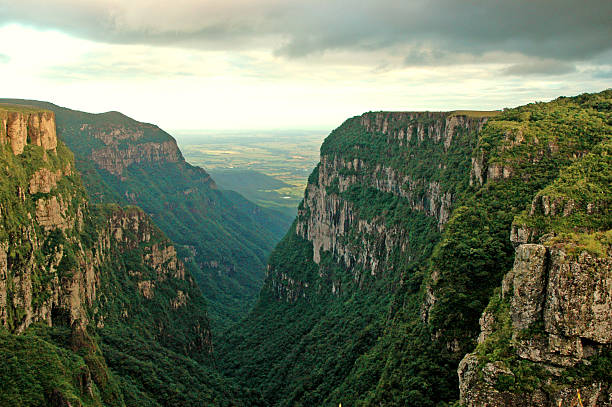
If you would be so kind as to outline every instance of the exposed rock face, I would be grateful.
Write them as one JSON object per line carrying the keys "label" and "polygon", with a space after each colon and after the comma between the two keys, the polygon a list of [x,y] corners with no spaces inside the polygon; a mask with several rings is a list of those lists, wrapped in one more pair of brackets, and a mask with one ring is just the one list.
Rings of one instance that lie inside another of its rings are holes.
{"label": "exposed rock face", "polygon": [[452,142],[454,136],[460,131],[467,130],[467,131],[480,130],[488,119],[486,117],[480,118],[473,118],[465,115],[442,112],[376,112],[374,113],[366,113],[361,118],[361,123],[369,132],[378,132],[393,137],[401,144],[408,142],[415,136],[422,142],[426,137],[431,138],[436,142],[443,142],[444,148],[448,149]]}
{"label": "exposed rock face", "polygon": [[[470,185],[483,185],[487,180],[494,181],[510,178],[514,175],[514,168],[508,163],[501,162],[497,161],[489,162],[489,157],[485,154],[483,150],[479,150],[472,159],[470,178]],[[513,129],[509,129],[505,131],[504,139],[499,148],[499,152],[507,151],[520,144],[528,141],[525,138],[521,126]],[[533,144],[538,144],[537,140],[530,140]]]}
{"label": "exposed rock face", "polygon": [[57,146],[57,141],[55,119],[55,113],[48,111],[35,113],[29,115],[28,122],[28,132],[29,144],[37,145],[42,147],[46,150],[55,150]]}
{"label": "exposed rock face", "polygon": [[540,318],[544,301],[543,301],[546,289],[546,250],[544,246],[531,244],[521,246],[516,250],[515,261],[512,274],[514,277],[513,282],[514,292],[511,300],[512,304],[512,317],[513,327],[518,330],[522,329],[526,329]]}
{"label": "exposed rock face", "polygon": [[57,186],[57,182],[65,175],[71,175],[70,165],[67,165],[63,172],[59,169],[53,172],[46,168],[41,168],[35,172],[30,180],[29,185],[29,193],[33,195],[33,194],[40,193],[48,194]]}
{"label": "exposed rock face", "polygon": [[[49,325],[86,326],[91,322],[99,328],[104,327],[108,309],[104,308],[110,294],[103,282],[112,280],[108,270],[120,275],[123,263],[118,259],[131,252],[127,266],[136,267],[135,271],[126,269],[129,285],[121,288],[125,290],[132,288],[146,300],[154,300],[160,288],[167,295],[175,290],[175,298],[161,303],[171,311],[189,306],[196,285],[171,243],[152,222],[148,215],[138,208],[107,207],[99,217],[93,217],[81,185],[72,175],[73,163],[52,151],[57,147],[52,114],[16,113],[10,111],[5,115],[7,123],[3,137],[11,143],[13,153],[19,154],[27,141],[45,147],[48,155],[41,161],[24,159],[11,161],[17,166],[16,177],[5,180],[6,188],[14,190],[14,194],[5,196],[0,202],[1,223],[0,228],[0,324],[18,334],[35,322],[44,322]],[[204,313],[201,318],[194,316],[195,326],[184,327],[192,332],[192,342],[183,344],[188,348],[211,351],[210,333]],[[124,318],[128,318],[134,312],[128,303],[122,305]],[[165,335],[163,324],[159,329],[160,339]],[[191,307],[188,312],[198,313]],[[102,301],[99,293],[104,293]]]}
{"label": "exposed rock face", "polygon": [[[363,155],[359,158],[343,156],[341,152],[327,155],[323,150],[318,170],[318,177],[308,185],[303,204],[298,213],[296,233],[313,243],[313,261],[320,264],[322,251],[330,252],[349,269],[361,268],[374,275],[387,270],[389,257],[396,249],[408,257],[410,248],[409,231],[401,227],[388,225],[382,218],[366,219],[358,216],[353,204],[341,196],[353,186],[373,188],[380,192],[392,194],[405,200],[412,210],[421,212],[436,219],[440,230],[450,217],[454,197],[448,187],[443,187],[439,180],[415,177],[399,167],[379,163],[374,153]],[[442,169],[447,165],[443,157],[455,148],[454,142],[459,132],[466,134],[480,130],[487,121],[487,117],[477,118],[438,112],[378,112],[365,114],[355,119],[360,127],[370,137],[379,139],[391,148],[400,148],[409,158],[411,149],[424,143],[434,143],[432,149],[436,149],[440,161],[423,163],[424,166]],[[305,296],[307,283],[292,280],[279,271],[279,280],[275,286],[281,298],[295,299]],[[335,294],[340,291],[339,283],[331,281],[331,291]],[[355,281],[361,277],[355,273]],[[425,159],[431,160],[429,154]]]}
{"label": "exposed rock face", "polygon": [[[70,275],[64,273],[62,261],[67,254],[65,245],[61,244],[42,263],[35,254],[43,252],[44,237],[37,234],[33,224],[23,228],[23,235],[15,242],[7,242],[0,244],[0,324],[20,333],[35,321],[44,321],[50,325],[58,323],[67,324],[76,321],[88,322],[86,307],[93,304],[99,284],[99,276],[94,270],[104,258],[101,253],[108,252],[108,242],[101,238],[95,244],[93,250],[80,250],[76,255],[77,263],[67,271]],[[6,261],[8,252],[15,250],[16,246],[32,248],[23,262],[14,265]],[[53,227],[57,230],[68,229],[68,225],[60,222]],[[40,286],[40,278],[48,280],[46,285]],[[49,219],[48,227],[51,227],[53,219]]]}
{"label": "exposed rock face", "polygon": [[[0,204],[0,208],[3,218],[1,233],[5,238],[0,241],[0,324],[16,332],[21,332],[33,322],[42,321],[52,324],[61,321],[67,323],[77,320],[88,321],[83,306],[91,305],[97,286],[97,278],[93,272],[93,267],[100,258],[99,254],[102,250],[102,241],[96,242],[94,250],[79,248],[76,254],[70,248],[70,256],[66,252],[68,244],[51,236],[62,236],[66,233],[79,233],[83,226],[82,214],[86,204],[82,191],[76,185],[70,193],[59,192],[57,186],[62,179],[71,174],[71,162],[56,163],[45,155],[41,168],[29,168],[31,164],[26,157],[22,165],[21,174],[31,174],[29,179],[23,179],[17,174],[5,181],[5,187],[15,191],[13,202],[7,196]],[[39,111],[0,106],[0,141],[10,144],[12,153],[19,156],[28,144],[43,147],[46,153],[55,154],[57,143],[54,113],[47,111]],[[21,219],[19,226],[14,223],[16,219]],[[66,278],[65,273],[70,273],[73,278]],[[51,240],[55,246],[50,247]]]}
{"label": "exposed rock face", "polygon": [[[576,256],[569,256],[564,247],[547,247],[535,244],[525,244],[518,246],[513,269],[506,277],[501,296],[509,299],[512,335],[515,351],[518,357],[536,364],[551,373],[550,381],[556,381],[564,370],[583,363],[588,358],[612,346],[612,260],[608,257],[597,257],[584,251]],[[556,391],[540,390],[532,396],[497,390],[495,386],[500,375],[515,376],[502,362],[489,363],[482,367],[476,354],[468,354],[461,363],[458,370],[462,403],[468,406],[548,406],[569,405],[580,391],[584,406],[612,406],[612,393],[608,383],[595,382],[577,387],[559,384]],[[484,342],[493,330],[491,320],[495,316],[484,313],[481,319],[482,334],[479,343]]]}
{"label": "exposed rock face", "polygon": [[[184,263],[178,257],[175,247],[166,239],[159,240],[160,231],[154,226],[146,213],[136,208],[116,211],[109,219],[109,224],[111,236],[125,247],[125,250],[133,250],[141,246],[143,250],[143,262],[157,273],[155,281],[162,282],[170,278],[183,280],[192,278],[186,276]],[[148,288],[144,291],[151,292],[155,284],[149,281],[142,285]]]}
{"label": "exposed rock face", "polygon": [[570,338],[578,338],[601,344],[612,344],[612,259],[595,257],[583,251],[576,260],[567,255],[562,248],[550,248],[550,254],[551,258],[548,276],[548,283],[544,309],[544,319],[546,331],[558,335]]}
{"label": "exposed rock face", "polygon": [[[321,257],[321,251],[330,251],[349,267],[361,265],[373,275],[381,271],[392,250],[399,246],[403,252],[408,248],[408,240],[403,229],[399,228],[388,227],[381,221],[370,221],[358,218],[354,212],[351,203],[343,200],[336,194],[328,194],[324,185],[321,187],[310,185],[303,205],[310,210],[310,216],[300,217],[296,227],[296,233],[313,242],[313,259],[318,265]],[[361,235],[371,237],[372,239],[352,244],[346,241],[349,233],[355,231]],[[305,215],[305,209],[300,211]],[[321,181],[325,184],[325,178]]]}
{"label": "exposed rock face", "polygon": [[48,198],[41,198],[37,201],[36,216],[37,223],[46,230],[51,230],[57,228],[64,230],[75,224],[68,218],[67,212],[68,210],[68,204],[65,203],[62,197],[52,196]]}
{"label": "exposed rock face", "polygon": [[89,124],[82,124],[80,130],[101,141],[105,147],[93,149],[91,155],[92,160],[100,167],[117,176],[121,176],[126,168],[133,164],[161,162],[176,162],[184,160],[174,139],[160,141],[148,141],[146,133],[151,130],[159,130],[155,126],[141,123],[137,126],[127,124],[123,126],[119,125],[111,125],[97,126]]}
{"label": "exposed rock face", "polygon": [[286,273],[280,271],[275,279],[271,282],[272,288],[277,298],[283,299],[289,302],[294,302],[301,298],[305,298],[309,284],[305,282],[297,280],[291,277]]}
{"label": "exposed rock face", "polygon": [[115,144],[92,152],[92,159],[97,165],[115,175],[122,175],[123,171],[129,166],[133,164],[147,163],[164,161],[177,162],[181,155],[175,142],[171,141],[160,143],[145,143],[137,145],[130,145],[123,149],[118,148]]}
{"label": "exposed rock face", "polygon": [[[445,152],[449,150],[458,132],[469,133],[481,130],[489,118],[485,117],[474,118],[464,115],[442,112],[377,112],[364,114],[360,119],[363,126],[368,131],[386,136],[388,145],[396,143],[400,146],[406,146],[415,138],[421,143],[427,139],[431,139],[436,143],[440,143]],[[435,180],[412,178],[390,167],[370,164],[360,160],[355,160],[347,162],[335,158],[333,163],[322,161],[326,159],[330,161],[331,157],[322,157],[321,165],[323,170],[333,164],[332,169],[336,171],[344,169],[351,170],[364,174],[366,179],[362,179],[356,176],[340,177],[340,188],[358,182],[366,183],[384,192],[389,192],[403,197],[409,200],[412,204],[413,209],[423,211],[437,219],[440,228],[448,221],[453,197],[451,193],[443,190],[439,182]],[[426,166],[439,167],[444,167],[445,162],[428,162]],[[424,186],[425,194],[416,193],[420,186]]]}
{"label": "exposed rock face", "polygon": [[17,155],[22,153],[26,145],[30,144],[40,146],[47,150],[55,150],[57,146],[57,141],[55,121],[55,113],[48,111],[15,111],[9,108],[4,108],[0,105],[0,143],[6,144],[7,142],[11,146],[13,153]]}
{"label": "exposed rock face", "polygon": [[[610,210],[609,203],[604,200],[579,204],[575,199],[560,196],[552,197],[544,193],[538,193],[533,199],[529,211],[529,218],[540,216],[548,218],[566,218],[572,215],[580,212],[588,216],[594,215],[605,214]],[[516,245],[527,243],[539,243],[543,237],[545,241],[546,236],[543,236],[543,231],[532,225],[527,225],[520,222],[515,222],[512,226],[510,240]]]}

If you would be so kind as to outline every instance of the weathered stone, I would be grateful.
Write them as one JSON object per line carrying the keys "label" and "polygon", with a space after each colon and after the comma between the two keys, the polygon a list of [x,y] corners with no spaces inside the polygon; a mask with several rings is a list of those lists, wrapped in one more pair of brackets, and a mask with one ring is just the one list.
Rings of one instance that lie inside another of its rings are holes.
{"label": "weathered stone", "polygon": [[562,248],[551,248],[551,263],[549,271],[544,320],[547,331],[568,337],[579,337],[603,344],[612,344],[612,261],[609,257],[603,258],[596,258],[584,251],[578,258],[569,257]]}
{"label": "weathered stone", "polygon": [[57,141],[55,121],[55,113],[48,111],[44,111],[40,112],[29,114],[28,121],[28,133],[29,143],[43,147],[46,150],[55,150],[57,146]]}
{"label": "weathered stone", "polygon": [[461,404],[467,407],[542,407],[547,406],[547,397],[542,391],[536,391],[528,395],[518,395],[506,391],[502,392],[496,390],[494,386],[497,382],[500,376],[515,376],[512,372],[500,362],[486,364],[484,368],[480,370],[477,356],[473,354],[468,354],[462,360],[459,365],[458,372],[460,384],[460,398]]}
{"label": "weathered stone", "polygon": [[55,121],[55,116],[53,112],[47,111],[19,112],[21,111],[4,110],[0,105],[0,142],[5,143],[9,143],[14,154],[21,154],[27,144],[37,145],[42,147],[46,150],[55,150],[57,146],[57,141]]}
{"label": "weathered stone", "polygon": [[[609,257],[597,257],[587,253],[569,256],[563,246],[547,248],[543,245],[523,244],[517,248],[514,266],[505,278],[502,287],[502,298],[510,301],[513,333],[513,348],[519,358],[535,362],[554,377],[562,376],[565,369],[580,363],[590,363],[584,360],[600,352],[612,343],[612,284],[611,261]],[[461,402],[467,406],[545,406],[549,407],[577,405],[577,393],[581,393],[583,406],[612,406],[612,394],[608,383],[595,382],[580,388],[558,383],[530,395],[500,392],[495,389],[495,377],[501,372],[496,363],[486,365],[481,370],[476,354],[468,354],[459,366]],[[494,317],[485,312],[481,318],[481,333],[480,342],[490,334]],[[542,211],[559,212],[562,206],[554,204],[555,200],[543,200]],[[524,331],[535,323],[539,324],[535,331]]]}
{"label": "weathered stone", "polygon": [[44,193],[48,193],[56,187],[57,183],[63,175],[62,171],[58,170],[56,172],[52,172],[46,168],[41,168],[34,173],[29,183],[29,194]]}
{"label": "weathered stone", "polygon": [[48,230],[59,228],[60,229],[66,229],[71,225],[66,215],[66,206],[61,196],[59,199],[55,196],[48,198],[41,198],[37,200],[36,209],[36,219],[39,225]]}
{"label": "weathered stone", "polygon": [[177,296],[171,300],[171,305],[173,309],[177,309],[181,307],[186,305],[188,300],[188,296],[181,290],[177,290]]}
{"label": "weathered stone", "polygon": [[512,325],[515,330],[525,329],[538,320],[541,316],[546,285],[546,249],[543,245],[525,244],[517,247],[513,271],[513,296],[511,301],[512,315]]}
{"label": "weathered stone", "polygon": [[22,113],[14,112],[9,112],[8,115],[6,134],[14,154],[20,154],[22,153],[27,142],[27,122],[28,116]]}
{"label": "weathered stone", "polygon": [[181,156],[175,140],[158,143],[153,142],[131,145],[121,148],[116,145],[110,145],[104,148],[94,150],[91,155],[92,160],[101,168],[106,170],[112,174],[121,176],[126,168],[133,164],[159,162],[178,162]]}
{"label": "weathered stone", "polygon": [[152,299],[154,296],[154,291],[155,283],[149,280],[144,280],[137,283],[138,289],[142,296],[147,299]]}
{"label": "weathered stone", "polygon": [[485,310],[481,316],[479,320],[480,328],[481,326],[481,331],[477,340],[478,344],[485,342],[488,337],[494,332],[495,324],[496,322],[494,314]]}

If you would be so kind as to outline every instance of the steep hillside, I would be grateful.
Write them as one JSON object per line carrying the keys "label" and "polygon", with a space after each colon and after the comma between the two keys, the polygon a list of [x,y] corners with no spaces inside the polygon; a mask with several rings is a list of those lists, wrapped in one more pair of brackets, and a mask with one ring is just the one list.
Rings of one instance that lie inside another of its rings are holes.
{"label": "steep hillside", "polygon": [[529,209],[515,218],[511,239],[517,247],[514,264],[480,319],[481,331],[475,352],[467,355],[459,366],[461,401],[468,406],[565,406],[576,405],[579,395],[584,406],[612,406],[612,261],[610,256],[612,247],[612,143],[609,137],[576,163],[562,170],[559,178],[536,195]]}
{"label": "steep hillside", "polygon": [[142,406],[214,404],[227,405],[253,405],[258,399],[245,400],[236,387],[213,372],[211,333],[204,300],[190,270],[178,257],[175,248],[144,212],[136,207],[122,208],[115,205],[90,205],[74,164],[72,153],[56,137],[54,112],[0,104],[0,405],[23,406]]}
{"label": "steep hillside", "polygon": [[155,125],[137,122],[117,112],[91,114],[62,108],[48,103],[18,100],[8,102],[41,106],[56,113],[58,137],[75,153],[76,167],[82,174],[83,181],[92,202],[106,202],[137,205],[145,210],[159,227],[176,243],[180,257],[193,266],[196,279],[207,301],[214,328],[220,330],[245,314],[252,305],[261,286],[267,255],[289,226],[290,222],[287,216],[252,204],[237,193],[219,190],[208,174],[201,168],[192,166],[185,161],[173,138]]}
{"label": "steep hillside", "polygon": [[[515,261],[515,249],[509,235],[531,236],[561,231],[561,224],[578,234],[610,230],[609,191],[603,190],[589,212],[575,212],[576,216],[543,224],[537,216],[527,218],[522,212],[543,196],[549,196],[547,189],[563,184],[563,174],[568,173],[608,142],[612,133],[612,90],[598,94],[558,99],[549,103],[537,103],[498,112],[403,113],[372,112],[348,120],[328,136],[321,149],[321,162],[312,174],[294,226],[271,255],[266,280],[257,306],[220,348],[222,370],[247,385],[262,390],[269,404],[282,406],[339,405],[430,406],[459,399],[458,364],[465,354],[474,350],[480,330],[478,319]],[[586,260],[585,274],[593,264],[609,262],[603,243],[594,243],[603,259]],[[610,370],[601,369],[596,383],[611,383]],[[585,204],[580,191],[571,196],[576,206]],[[597,277],[581,286],[590,288]],[[596,353],[606,347],[590,347]],[[609,295],[603,302],[609,307]]]}

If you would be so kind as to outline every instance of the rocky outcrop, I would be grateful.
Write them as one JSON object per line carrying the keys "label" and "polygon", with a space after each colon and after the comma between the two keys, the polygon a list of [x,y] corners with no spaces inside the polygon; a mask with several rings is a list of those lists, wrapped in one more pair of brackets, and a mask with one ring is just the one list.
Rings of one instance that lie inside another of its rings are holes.
{"label": "rocky outcrop", "polygon": [[55,114],[50,111],[40,111],[26,108],[6,106],[0,105],[0,143],[10,145],[13,153],[17,155],[22,153],[26,145],[35,145],[43,147],[46,150],[55,150],[57,146],[57,141],[55,121]]}
{"label": "rocky outcrop", "polygon": [[[411,253],[410,231],[399,225],[391,225],[382,216],[366,217],[360,215],[353,202],[342,196],[353,187],[374,189],[382,193],[391,194],[404,200],[411,210],[419,212],[436,219],[440,231],[450,217],[454,198],[449,185],[443,185],[439,177],[424,177],[421,172],[409,169],[419,166],[391,165],[392,160],[381,160],[373,150],[369,155],[367,148],[376,149],[376,144],[384,143],[397,154],[404,154],[407,160],[423,161],[424,166],[438,168],[442,173],[446,168],[446,155],[454,153],[459,134],[471,134],[481,129],[487,121],[486,117],[470,117],[460,114],[436,112],[374,112],[352,119],[343,125],[353,130],[347,130],[348,135],[339,137],[352,137],[353,132],[364,132],[374,145],[356,148],[355,157],[343,150],[326,149],[322,146],[321,158],[316,175],[308,184],[302,207],[298,211],[295,233],[313,244],[313,261],[319,265],[323,252],[330,252],[336,260],[353,272],[353,279],[358,282],[364,272],[373,276],[393,269],[389,260],[391,255],[398,252],[410,261]],[[293,301],[308,295],[308,283],[296,281],[281,270],[272,270],[277,274],[271,283],[278,297]],[[328,287],[332,294],[338,295],[342,289],[340,282],[332,279]],[[352,140],[339,140],[350,145],[360,143]]]}
{"label": "rocky outcrop", "polygon": [[[66,243],[57,245],[42,262],[39,254],[44,252],[50,241],[37,233],[35,228],[33,224],[24,229],[19,241],[0,244],[0,323],[14,332],[22,332],[32,323],[39,321],[52,325],[56,324],[69,325],[76,320],[84,323],[88,321],[87,307],[92,306],[99,286],[100,278],[95,268],[109,258],[103,254],[108,252],[108,241],[101,237],[91,249],[81,249],[74,253],[73,246]],[[15,252],[16,246],[32,248],[17,264],[6,261],[7,252]],[[58,226],[56,230],[63,230]],[[45,283],[41,286],[41,280]]]}
{"label": "rocky outcrop", "polygon": [[[143,251],[142,262],[156,272],[155,281],[161,282],[171,279],[187,280],[191,281],[191,277],[186,275],[184,263],[178,257],[175,247],[165,238],[160,239],[161,231],[154,226],[149,217],[145,212],[135,207],[124,209],[117,209],[109,219],[110,234],[117,242],[121,243],[125,250],[134,250],[140,247]],[[146,298],[152,298],[155,282],[144,280],[137,283],[140,290]],[[140,276],[140,274],[132,272],[131,276]]]}
{"label": "rocky outcrop", "polygon": [[[57,153],[57,157],[45,156],[42,161],[16,161],[14,165],[23,167],[17,169],[15,176],[5,180],[6,190],[13,190],[14,194],[3,195],[0,205],[1,220],[0,229],[0,324],[19,334],[35,321],[70,326],[76,323],[85,326],[91,322],[102,328],[107,317],[99,296],[106,288],[101,283],[110,278],[104,274],[113,269],[118,274],[122,263],[116,257],[133,252],[131,266],[137,269],[127,271],[133,290],[148,300],[155,298],[157,288],[170,292],[175,289],[177,298],[167,303],[168,309],[177,309],[189,305],[189,295],[185,290],[196,286],[172,244],[153,224],[150,218],[141,209],[112,207],[105,209],[100,217],[93,216],[88,206],[84,191],[77,178],[71,176],[73,163]],[[20,154],[27,143],[43,146],[51,156],[56,146],[54,115],[48,112],[32,112],[26,108],[24,112],[4,111],[0,106],[0,119],[4,120],[0,133],[2,140],[10,143],[14,154]],[[203,344],[210,343],[206,324],[204,320],[199,323],[200,338],[195,341]],[[114,132],[111,138],[102,138],[108,142],[118,142]],[[124,314],[131,315],[125,304]],[[182,286],[181,290],[169,287]],[[38,164],[40,168],[29,168]]]}
{"label": "rocky outcrop", "polygon": [[[492,151],[485,152],[488,147],[483,149],[482,146],[478,146],[472,160],[470,179],[470,185],[483,185],[487,180],[492,181],[497,181],[510,178],[516,173],[511,163],[502,158],[503,152],[514,149],[514,147],[524,143],[528,143],[532,145],[538,145],[537,137],[526,141],[523,127],[519,124],[515,123],[513,128],[503,128],[496,130],[504,135],[504,137],[500,144]],[[531,162],[537,162],[540,158],[533,158]],[[490,160],[490,156],[495,156],[495,158]]]}
{"label": "rocky outcrop", "polygon": [[278,270],[277,277],[272,281],[271,286],[276,298],[282,299],[291,303],[296,301],[301,298],[306,298],[306,291],[309,287],[308,283],[294,279],[284,272]]}
{"label": "rocky outcrop", "polygon": [[[0,243],[0,323],[16,332],[21,332],[34,322],[41,321],[51,325],[60,324],[69,326],[76,321],[85,325],[93,318],[99,327],[103,327],[105,316],[98,314],[99,308],[94,306],[101,288],[102,270],[112,264],[118,252],[142,251],[141,262],[155,272],[153,277],[137,272],[128,273],[140,293],[145,299],[152,299],[156,294],[156,288],[169,279],[186,281],[191,286],[195,287],[195,282],[186,274],[184,264],[178,258],[174,248],[166,238],[160,238],[160,233],[144,212],[136,208],[127,210],[116,209],[108,219],[107,226],[98,229],[98,237],[93,247],[88,249],[78,242],[67,241],[55,247],[42,263],[36,254],[44,251],[43,245],[48,245],[48,239],[38,234],[33,224],[24,230],[22,240],[13,243],[22,246],[29,244],[32,249],[24,261],[25,266],[16,270],[8,260],[7,253],[15,247],[8,242]],[[83,219],[72,225],[49,218],[43,218],[49,223],[39,224],[49,232],[65,234],[69,230],[81,227]],[[183,292],[177,292],[170,305],[176,310],[187,304],[188,296]],[[50,281],[43,287],[35,287],[41,276]],[[202,343],[210,341],[202,339]]]}
{"label": "rocky outcrop", "polygon": [[53,172],[46,168],[41,168],[35,172],[29,182],[29,192],[31,195],[39,193],[48,194],[56,187],[58,182],[63,176],[67,176],[72,174],[72,173],[69,163],[63,170],[59,169]]}
{"label": "rocky outcrop", "polygon": [[[358,265],[369,271],[372,275],[381,272],[392,250],[399,246],[401,251],[406,251],[408,247],[408,240],[406,236],[406,231],[398,227],[389,227],[381,220],[372,220],[360,219],[356,214],[351,203],[342,199],[336,194],[328,194],[325,188],[309,185],[303,206],[309,210],[310,216],[306,216],[306,209],[302,209],[296,227],[296,233],[313,243],[313,261],[318,264],[321,259],[321,251],[330,251],[349,268],[353,268]],[[348,239],[350,234],[356,234],[362,237],[360,241],[352,242]]]}
{"label": "rocky outcrop", "polygon": [[68,210],[68,203],[66,203],[62,197],[52,196],[48,198],[41,198],[37,200],[36,211],[36,220],[39,225],[46,230],[50,230],[58,228],[64,230],[65,230],[74,225],[74,220],[69,219]]}
{"label": "rocky outcrop", "polygon": [[166,162],[178,162],[184,160],[175,140],[169,136],[165,139],[159,138],[152,141],[149,137],[149,133],[156,132],[162,133],[156,126],[143,123],[130,122],[124,125],[116,124],[97,125],[86,123],[81,125],[80,132],[100,141],[103,146],[91,150],[91,158],[99,167],[117,176],[122,176],[126,168],[134,164],[140,164]]}
{"label": "rocky outcrop", "polygon": [[[427,138],[440,145],[444,152],[448,152],[452,148],[453,141],[458,133],[470,133],[480,131],[489,119],[485,116],[473,117],[463,114],[440,112],[378,112],[365,114],[359,118],[362,125],[369,133],[385,135],[389,145],[398,143],[400,147],[409,148],[409,143],[415,139],[421,144]],[[395,168],[378,164],[373,165],[360,160],[356,160],[345,162],[336,158],[333,164],[336,171],[344,169],[365,175],[365,179],[353,175],[345,178],[344,185],[359,182],[371,185],[384,192],[390,192],[408,199],[411,203],[413,209],[425,212],[438,220],[440,230],[449,219],[453,196],[449,191],[445,191],[438,180],[412,177]],[[443,159],[439,162],[428,162],[426,166],[442,168],[446,165]],[[324,161],[322,156],[322,168],[325,169]],[[339,185],[343,185],[342,177]]]}
{"label": "rocky outcrop", "polygon": [[431,138],[438,143],[442,142],[445,149],[449,148],[455,135],[460,131],[479,131],[487,121],[488,117],[471,117],[462,113],[446,112],[375,112],[365,114],[360,118],[362,126],[369,132],[387,135],[403,145],[411,141],[414,136],[421,142],[426,138]]}
{"label": "rocky outcrop", "polygon": [[[538,193],[533,199],[528,214],[515,220],[512,226],[510,240],[516,245],[527,243],[538,243],[547,238],[546,227],[550,220],[566,218],[576,214],[581,214],[588,217],[595,215],[606,214],[609,210],[609,203],[605,198],[600,200],[584,203],[579,203],[574,199],[563,196],[551,196],[545,193]],[[537,216],[547,221],[541,222],[542,226],[538,227],[536,222],[532,222]],[[583,232],[592,232],[592,230],[585,228],[575,228],[575,231]]]}
{"label": "rocky outcrop", "polygon": [[406,199],[411,203],[411,208],[425,213],[437,219],[441,229],[447,221],[450,215],[452,200],[452,193],[443,190],[439,181],[422,179],[414,179],[395,168],[379,164],[373,164],[361,159],[348,160],[337,156],[333,157],[322,156],[319,169],[318,186],[328,188],[336,186],[339,193],[345,192],[353,185],[359,185],[372,187],[382,192],[391,193]]}
{"label": "rocky outcrop", "polygon": [[[586,251],[570,255],[563,245],[548,247],[536,244],[522,244],[517,248],[514,267],[504,280],[502,295],[508,303],[511,324],[512,348],[519,360],[527,361],[547,374],[540,378],[549,384],[530,396],[526,394],[500,390],[497,382],[501,376],[515,377],[512,366],[500,361],[481,364],[476,353],[467,355],[460,364],[458,372],[461,385],[461,401],[467,406],[548,406],[569,405],[580,391],[584,406],[611,406],[612,402],[610,383],[595,381],[575,386],[565,383],[561,379],[567,369],[590,363],[589,358],[612,347],[612,259],[591,254]],[[484,343],[497,328],[492,328],[495,318],[501,317],[486,312],[481,319],[482,332],[478,343]]]}
{"label": "rocky outcrop", "polygon": [[158,162],[177,162],[181,156],[175,141],[168,141],[160,143],[145,143],[134,145],[129,145],[123,148],[113,145],[100,149],[92,151],[91,158],[99,167],[106,170],[112,174],[121,176],[126,168],[133,164],[151,163]]}

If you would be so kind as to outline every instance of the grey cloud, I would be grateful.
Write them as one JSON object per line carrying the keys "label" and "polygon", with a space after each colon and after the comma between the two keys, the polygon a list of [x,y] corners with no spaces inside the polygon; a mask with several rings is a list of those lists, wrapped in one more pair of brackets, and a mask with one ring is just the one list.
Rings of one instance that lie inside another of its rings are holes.
{"label": "grey cloud", "polygon": [[591,74],[594,78],[603,79],[612,79],[612,67],[608,65],[608,67],[599,68],[592,71]]}
{"label": "grey cloud", "polygon": [[[284,57],[296,58],[339,51],[364,52],[386,50],[390,53],[406,50],[405,60],[407,65],[433,65],[475,60],[490,52],[509,53],[567,62],[588,60],[612,48],[612,2],[608,0],[511,0],[416,0],[410,1],[388,0],[367,0],[349,3],[339,0],[282,1],[262,0],[224,2],[187,0],[155,9],[147,6],[145,1],[134,0],[123,4],[117,0],[99,1],[56,0],[32,7],[33,0],[0,0],[0,23],[17,22],[43,28],[55,28],[83,37],[104,42],[158,44],[210,49],[234,49],[267,48]],[[528,66],[517,65],[508,71],[530,70]]]}
{"label": "grey cloud", "polygon": [[562,62],[555,60],[538,60],[529,62],[516,64],[510,66],[502,71],[502,74],[507,75],[521,76],[530,75],[561,75],[576,72],[577,68],[574,64]]}

